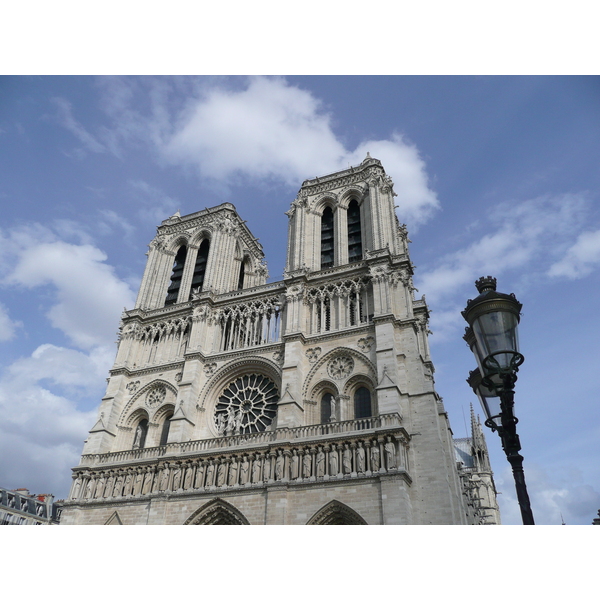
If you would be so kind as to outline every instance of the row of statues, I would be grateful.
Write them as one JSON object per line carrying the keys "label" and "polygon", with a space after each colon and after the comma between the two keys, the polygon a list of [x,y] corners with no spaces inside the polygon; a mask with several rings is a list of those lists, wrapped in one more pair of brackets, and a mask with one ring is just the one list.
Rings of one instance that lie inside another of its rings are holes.
{"label": "row of statues", "polygon": [[381,440],[370,440],[287,449],[279,449],[240,455],[167,462],[147,466],[80,474],[74,482],[71,499],[97,499],[144,495],[156,492],[174,492],[196,489],[265,483],[274,481],[313,480],[326,477],[341,477],[362,474],[372,474],[394,470],[406,465],[405,444],[400,443],[390,435]]}

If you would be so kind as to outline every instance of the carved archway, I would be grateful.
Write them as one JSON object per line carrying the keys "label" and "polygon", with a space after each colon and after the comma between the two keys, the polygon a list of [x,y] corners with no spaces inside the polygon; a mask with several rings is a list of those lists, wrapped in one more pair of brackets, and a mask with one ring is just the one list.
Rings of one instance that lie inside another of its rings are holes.
{"label": "carved archway", "polygon": [[248,525],[250,524],[243,514],[237,509],[226,501],[217,498],[209,502],[195,512],[185,521],[184,525]]}
{"label": "carved archway", "polygon": [[355,511],[346,505],[336,500],[333,500],[322,508],[308,521],[307,525],[367,525],[366,521]]}

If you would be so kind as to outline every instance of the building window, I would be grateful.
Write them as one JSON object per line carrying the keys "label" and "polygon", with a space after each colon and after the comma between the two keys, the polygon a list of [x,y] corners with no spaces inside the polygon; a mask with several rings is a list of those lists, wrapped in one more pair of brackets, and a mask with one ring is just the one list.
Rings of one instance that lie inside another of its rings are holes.
{"label": "building window", "polygon": [[167,445],[170,428],[171,418],[173,415],[173,413],[169,413],[165,418],[161,432],[161,436],[159,446]]}
{"label": "building window", "polygon": [[201,244],[198,251],[195,264],[193,277],[191,287],[191,291],[197,293],[202,291],[205,276],[206,268],[210,246],[210,243],[208,239],[204,239]]}
{"label": "building window", "polygon": [[331,208],[327,207],[324,211],[321,220],[321,269],[332,267],[334,264],[334,233],[333,212]]}
{"label": "building window", "polygon": [[171,281],[167,292],[167,296],[165,302],[165,306],[174,304],[177,300],[182,278],[187,252],[187,247],[184,245],[179,248],[175,260],[171,277]]}
{"label": "building window", "polygon": [[138,424],[135,431],[135,435],[132,449],[143,449],[145,446],[146,439],[148,428],[148,419],[142,419]]}
{"label": "building window", "polygon": [[349,205],[347,213],[348,233],[348,254],[350,263],[360,261],[362,257],[361,226],[360,215],[360,208],[356,200],[352,200]]}
{"label": "building window", "polygon": [[354,407],[355,419],[366,418],[372,416],[371,397],[370,391],[364,387],[359,387],[354,394]]}
{"label": "building window", "polygon": [[238,280],[238,284],[237,288],[238,290],[242,290],[244,286],[245,268],[245,262],[246,261],[242,260],[240,266],[240,271]]}
{"label": "building window", "polygon": [[330,393],[325,393],[321,400],[321,423],[328,423],[335,420],[335,416],[332,412],[335,408],[335,403],[333,395]]}

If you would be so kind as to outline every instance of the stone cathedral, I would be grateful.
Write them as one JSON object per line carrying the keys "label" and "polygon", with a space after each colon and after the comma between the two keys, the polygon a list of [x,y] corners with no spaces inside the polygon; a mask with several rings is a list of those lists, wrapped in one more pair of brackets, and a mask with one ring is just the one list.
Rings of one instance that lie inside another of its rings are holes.
{"label": "stone cathedral", "polygon": [[495,489],[480,426],[472,419],[473,436],[455,445],[442,401],[435,390],[428,341],[428,309],[424,299],[415,299],[407,232],[395,215],[393,183],[378,160],[368,156],[359,166],[304,182],[290,208],[286,266],[282,282],[269,283],[262,248],[230,203],[163,221],[149,247],[148,260],[135,307],[123,313],[116,359],[96,421],[86,441],[62,515],[62,524],[464,524],[499,523]]}

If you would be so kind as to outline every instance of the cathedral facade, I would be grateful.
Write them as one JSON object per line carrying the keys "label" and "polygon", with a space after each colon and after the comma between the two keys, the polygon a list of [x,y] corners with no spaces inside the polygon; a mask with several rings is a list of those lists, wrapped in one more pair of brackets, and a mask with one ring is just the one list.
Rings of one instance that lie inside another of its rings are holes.
{"label": "cathedral facade", "polygon": [[[393,183],[378,160],[368,156],[359,166],[304,182],[290,208],[286,267],[283,280],[269,284],[262,248],[230,203],[163,221],[149,249],[147,264],[135,307],[123,313],[116,359],[98,413],[98,419],[87,438],[79,465],[73,469],[73,486],[62,510],[62,524],[477,524],[491,521],[480,508],[479,490],[489,487],[473,485],[473,466],[459,462],[447,415],[434,384],[428,341],[428,309],[424,299],[415,299],[406,229],[395,215]],[[495,492],[484,503],[495,504]]]}

